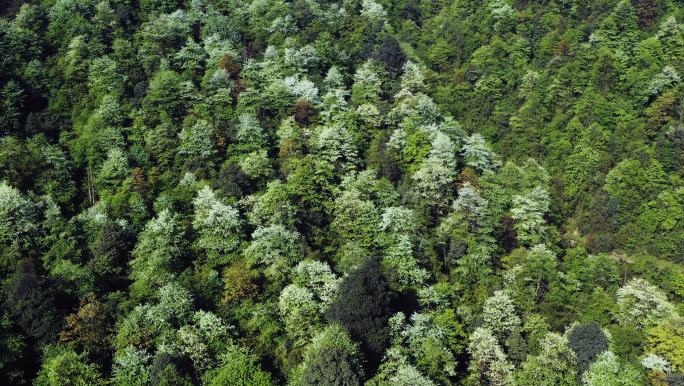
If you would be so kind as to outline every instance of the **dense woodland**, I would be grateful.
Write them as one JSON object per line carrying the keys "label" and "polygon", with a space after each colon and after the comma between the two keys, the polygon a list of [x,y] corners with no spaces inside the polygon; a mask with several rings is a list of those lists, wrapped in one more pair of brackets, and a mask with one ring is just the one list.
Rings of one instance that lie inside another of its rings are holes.
{"label": "dense woodland", "polygon": [[0,0],[0,385],[68,386],[198,385],[308,385],[429,386],[441,385],[684,386],[684,285],[684,2],[677,0],[250,0]]}

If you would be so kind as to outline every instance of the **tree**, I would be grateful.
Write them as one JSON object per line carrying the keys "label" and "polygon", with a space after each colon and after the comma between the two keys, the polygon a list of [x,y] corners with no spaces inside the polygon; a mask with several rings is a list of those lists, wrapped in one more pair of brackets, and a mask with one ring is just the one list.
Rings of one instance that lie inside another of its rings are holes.
{"label": "tree", "polygon": [[117,350],[117,356],[121,353],[135,357],[144,356],[142,351],[123,352],[129,347],[136,350],[139,348],[144,350],[152,345],[155,340],[159,339],[167,342],[175,340],[176,330],[181,326],[186,324],[191,316],[193,304],[192,294],[178,283],[172,281],[155,292],[153,301],[136,306],[117,326],[116,334],[112,340],[112,344]]}
{"label": "tree", "polygon": [[240,166],[243,172],[252,179],[265,178],[271,177],[273,173],[267,154],[266,150],[260,150],[251,153],[240,161]]}
{"label": "tree", "polygon": [[368,359],[377,358],[384,348],[387,338],[387,331],[385,325],[387,318],[387,308],[389,304],[389,299],[386,289],[386,284],[383,279],[377,263],[371,259],[365,259],[361,265],[345,276],[340,285],[336,296],[324,312],[325,318],[332,323],[337,323],[347,328],[353,339],[362,342],[361,349],[368,354]]}
{"label": "tree", "polygon": [[188,366],[184,363],[186,358],[179,356],[175,356],[166,352],[158,351],[153,358],[149,373],[150,385],[155,386],[188,386],[192,385],[189,375],[185,371]]}
{"label": "tree", "polygon": [[181,81],[180,77],[176,72],[168,70],[161,70],[156,72],[151,80],[147,94],[143,102],[143,107],[155,111],[163,111],[173,116],[178,112],[178,100],[180,96],[180,85]]}
{"label": "tree", "polygon": [[587,386],[637,386],[643,384],[642,376],[638,370],[628,363],[621,364],[616,356],[611,351],[605,351],[600,354],[595,362],[591,364],[589,368],[584,374],[582,378],[583,384]]}
{"label": "tree", "polygon": [[665,294],[656,287],[641,278],[635,278],[626,285],[618,290],[617,295],[617,309],[615,313],[616,318],[621,325],[633,325],[639,328],[648,328],[653,326],[668,318],[676,315],[673,305],[667,301]]}
{"label": "tree", "polygon": [[484,326],[501,340],[510,334],[516,328],[520,326],[520,319],[515,313],[515,307],[512,301],[504,291],[496,291],[492,297],[488,298],[485,302],[483,312]]}
{"label": "tree", "polygon": [[368,61],[361,65],[357,70],[354,76],[354,84],[352,87],[352,99],[360,104],[363,102],[375,102],[382,92],[381,86],[381,82],[376,70],[374,68],[374,64],[372,61]]}
{"label": "tree", "polygon": [[469,182],[465,182],[458,192],[458,198],[453,203],[452,207],[457,221],[465,221],[468,231],[472,231],[478,234],[486,234],[491,231],[491,226],[487,221],[490,214],[488,208],[488,202],[480,194],[474,186]]}
{"label": "tree", "polygon": [[429,156],[438,158],[443,161],[447,168],[451,169],[455,169],[457,165],[457,160],[456,155],[458,152],[456,145],[449,136],[439,131],[438,131],[431,142],[432,149]]}
{"label": "tree", "polygon": [[7,135],[12,130],[16,130],[19,128],[21,112],[21,108],[23,107],[24,93],[17,82],[13,80],[9,80],[5,85],[0,93],[0,131]]}
{"label": "tree", "polygon": [[462,157],[466,162],[467,165],[482,173],[487,170],[494,170],[502,165],[498,158],[498,156],[490,150],[486,143],[484,138],[479,134],[474,134],[466,138],[463,147]]}
{"label": "tree", "polygon": [[367,382],[366,385],[371,386],[397,385],[400,386],[416,386],[420,385],[427,386],[436,386],[432,380],[420,373],[420,371],[410,364],[408,359],[402,352],[401,348],[390,348],[387,351],[383,362],[376,376]]}
{"label": "tree", "polygon": [[8,315],[4,312],[0,318],[0,371],[2,375],[0,379],[7,384],[13,384],[21,382],[23,375],[17,364],[26,358],[27,346],[23,336],[18,334],[13,331],[13,324]]}
{"label": "tree", "polygon": [[470,376],[467,378],[477,385],[488,385],[497,386],[510,385],[512,382],[512,374],[513,366],[509,363],[505,354],[499,345],[496,339],[490,330],[484,327],[478,327],[471,336],[469,344],[467,349],[472,357],[469,368]]}
{"label": "tree", "polygon": [[33,203],[16,189],[8,185],[5,180],[0,183],[0,243],[13,242],[30,243],[32,236],[38,229],[38,225],[34,219],[36,208]]}
{"label": "tree", "polygon": [[598,355],[608,350],[608,341],[604,333],[596,322],[589,322],[591,323],[579,324],[574,325],[567,334],[568,342],[568,346],[575,352],[577,359],[577,370],[581,376],[598,357]]}
{"label": "tree", "polygon": [[275,224],[264,228],[258,228],[252,235],[253,240],[249,247],[245,249],[244,254],[252,264],[264,264],[268,266],[267,272],[271,275],[280,275],[288,268],[292,266],[301,259],[301,236],[298,232],[288,230],[283,225]]}
{"label": "tree", "polygon": [[150,379],[149,367],[148,364],[152,356],[143,349],[138,349],[132,346],[129,346],[121,350],[117,351],[112,369],[113,377],[113,384],[119,386],[140,386],[147,385]]}
{"label": "tree", "polygon": [[115,148],[107,151],[107,158],[103,163],[97,178],[98,185],[101,189],[113,186],[114,187],[120,186],[124,179],[129,176],[130,170],[128,160],[124,152],[120,148]]}
{"label": "tree", "polygon": [[254,277],[251,271],[247,267],[247,261],[239,261],[228,267],[225,268],[223,274],[223,280],[225,284],[224,293],[222,300],[223,304],[228,305],[236,302],[240,302],[246,299],[253,298],[257,292],[257,287],[253,282]]}
{"label": "tree", "polygon": [[649,370],[656,370],[662,373],[671,373],[671,363],[665,359],[655,354],[651,353],[643,358],[641,362],[644,367]]}
{"label": "tree", "polygon": [[319,310],[324,311],[336,297],[341,280],[335,275],[328,264],[324,262],[312,261],[307,260],[299,263],[291,272],[292,282],[294,284],[307,289],[313,293],[317,302],[319,303]]}
{"label": "tree", "polygon": [[123,273],[123,269],[130,258],[129,254],[134,245],[134,235],[132,231],[115,221],[107,221],[102,227],[99,232],[96,240],[91,249],[93,253],[93,259],[88,263],[88,267],[97,277],[103,287],[110,286],[116,283],[115,278]]}
{"label": "tree", "polygon": [[130,263],[132,269],[130,277],[137,282],[133,284],[134,289],[141,295],[149,292],[154,285],[161,285],[169,280],[174,274],[184,253],[185,242],[178,215],[174,214],[167,210],[163,210],[156,218],[150,220],[138,237],[138,241],[132,253],[133,259]]}
{"label": "tree", "polygon": [[37,271],[35,261],[28,259],[24,259],[17,262],[15,272],[3,282],[4,305],[13,319],[29,337],[46,342],[52,341],[63,327],[64,313],[59,306],[59,293],[54,282],[41,277]]}
{"label": "tree", "polygon": [[391,73],[395,73],[401,69],[406,61],[406,56],[403,52],[396,38],[391,34],[388,33],[383,36],[374,59],[384,62]]}
{"label": "tree", "polygon": [[48,349],[48,354],[45,358],[34,384],[38,386],[92,386],[107,385],[108,383],[98,371],[98,366],[94,364],[89,364],[85,362],[85,355],[78,355],[74,351],[66,349],[62,350],[58,347],[54,347],[52,350]]}
{"label": "tree", "polygon": [[292,113],[297,124],[303,127],[307,127],[316,121],[316,110],[312,104],[304,100],[300,100],[296,103],[295,103],[292,109]]}
{"label": "tree", "polygon": [[357,189],[352,189],[344,192],[340,197],[335,200],[335,217],[331,225],[331,229],[336,232],[337,236],[342,242],[349,241],[355,242],[364,247],[370,246],[373,242],[377,233],[379,220],[378,211],[372,201],[363,199],[363,195]]}
{"label": "tree", "polygon": [[228,325],[224,320],[211,312],[198,310],[189,318],[188,323],[180,327],[176,333],[175,348],[181,353],[191,360],[196,371],[200,374],[204,374],[208,371],[214,370],[218,368],[221,362],[221,357],[228,354],[235,349],[234,345],[231,338],[233,327]]}
{"label": "tree", "polygon": [[556,275],[556,269],[558,262],[555,253],[548,248],[545,244],[540,244],[531,248],[529,252],[525,254],[522,263],[523,275],[527,281],[530,281],[534,288],[534,299],[537,300],[542,289],[542,284],[546,285],[554,279]]}
{"label": "tree", "polygon": [[357,156],[357,150],[350,132],[347,128],[340,124],[335,124],[330,126],[326,126],[320,131],[316,144],[319,150],[321,158],[344,170],[352,169],[358,161]]}
{"label": "tree", "polygon": [[349,108],[346,97],[350,95],[348,90],[344,86],[344,77],[337,67],[334,66],[329,69],[324,81],[327,87],[327,91],[323,98],[323,110],[321,113],[322,117],[328,122],[338,120],[344,117]]}
{"label": "tree", "polygon": [[522,367],[522,371],[516,373],[516,385],[542,385],[546,386],[559,385],[577,385],[575,362],[575,353],[568,346],[568,342],[567,338],[556,333],[548,332],[541,342],[541,351],[539,355],[529,357]]}
{"label": "tree", "polygon": [[442,383],[450,383],[450,378],[456,375],[456,357],[463,350],[463,339],[465,335],[460,324],[456,322],[454,310],[447,310],[443,312],[440,311],[413,313],[409,319],[409,323],[406,323],[404,314],[400,312],[391,318],[389,323],[392,331],[392,348],[387,351],[400,350],[420,372],[426,374],[432,379]]}
{"label": "tree", "polygon": [[105,55],[92,61],[89,67],[88,74],[88,78],[91,89],[95,94],[110,93],[115,90],[119,92],[123,91],[123,88],[126,77],[116,72],[117,66],[114,60]]}
{"label": "tree", "polygon": [[67,324],[66,329],[59,333],[60,341],[67,342],[76,347],[82,347],[84,351],[89,352],[98,351],[106,355],[109,345],[109,341],[113,328],[107,319],[106,310],[93,294],[90,298],[81,300],[81,306],[77,313],[67,316],[66,320]]}
{"label": "tree", "polygon": [[448,166],[442,159],[435,156],[431,156],[424,160],[419,168],[412,176],[422,196],[432,205],[437,205],[450,195],[452,188],[452,182],[456,172]]}
{"label": "tree", "polygon": [[647,352],[658,355],[668,360],[676,370],[680,371],[684,370],[684,324],[681,319],[675,319],[670,321],[666,321],[655,327],[647,331],[646,343],[645,347]]}
{"label": "tree", "polygon": [[656,95],[660,94],[664,91],[666,91],[677,85],[681,79],[677,73],[673,68],[669,66],[665,66],[660,74],[656,75],[648,86],[646,92],[650,95]]}
{"label": "tree", "polygon": [[252,144],[260,148],[266,140],[266,136],[257,118],[249,114],[244,114],[239,117],[239,123],[237,128],[236,139],[241,142],[247,144]]}
{"label": "tree", "polygon": [[549,207],[549,193],[540,186],[538,186],[533,189],[521,195],[517,195],[513,197],[513,201],[512,218],[516,220],[515,226],[518,236],[518,240],[521,244],[528,245],[533,245],[540,244],[546,235],[547,231],[545,224],[544,216],[548,213]]}
{"label": "tree", "polygon": [[327,327],[313,338],[304,355],[304,361],[294,373],[295,384],[303,386],[318,385],[329,385],[354,386],[361,385],[364,378],[364,373],[362,367],[362,356],[358,349],[358,344],[352,341],[346,331],[340,326],[334,324]]}
{"label": "tree", "polygon": [[309,356],[307,366],[302,374],[301,385],[335,385],[354,386],[361,385],[361,380],[354,366],[352,355],[342,350],[325,347],[312,352]]}
{"label": "tree", "polygon": [[284,328],[293,347],[300,347],[307,343],[311,337],[319,318],[319,307],[312,291],[297,285],[291,284],[284,288],[280,295],[278,305],[281,317],[284,324]]}
{"label": "tree", "polygon": [[276,384],[272,379],[270,374],[262,370],[260,366],[249,356],[244,355],[234,355],[223,367],[219,368],[208,384],[210,386],[272,386]]}
{"label": "tree", "polygon": [[181,142],[181,146],[178,150],[180,154],[192,157],[197,157],[203,160],[208,160],[217,152],[214,148],[215,144],[214,139],[214,131],[211,125],[206,120],[200,120],[189,129],[184,129],[178,136]]}
{"label": "tree", "polygon": [[185,71],[189,78],[191,78],[201,70],[203,69],[203,61],[207,54],[203,48],[191,38],[189,38],[185,46],[175,54],[174,58]]}
{"label": "tree", "polygon": [[383,257],[382,264],[384,271],[397,278],[395,280],[399,282],[402,289],[412,285],[424,283],[430,276],[430,273],[419,266],[418,261],[413,255],[413,245],[408,235],[400,234],[394,236],[394,240],[387,249]]}
{"label": "tree", "polygon": [[200,247],[206,249],[208,253],[208,261],[211,266],[221,265],[227,262],[225,255],[233,250],[238,246],[240,239],[241,222],[239,218],[239,211],[225,204],[218,199],[210,187],[206,186],[198,192],[197,196],[193,202],[195,209],[195,214],[193,223],[193,227],[200,232],[200,238],[196,241]]}

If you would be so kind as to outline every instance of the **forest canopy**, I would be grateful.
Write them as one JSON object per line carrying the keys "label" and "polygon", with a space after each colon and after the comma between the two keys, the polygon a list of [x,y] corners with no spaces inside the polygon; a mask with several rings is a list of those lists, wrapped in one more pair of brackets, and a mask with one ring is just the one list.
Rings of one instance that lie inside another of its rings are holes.
{"label": "forest canopy", "polygon": [[677,0],[340,0],[0,0],[0,384],[6,385],[367,386],[684,385],[684,2]]}

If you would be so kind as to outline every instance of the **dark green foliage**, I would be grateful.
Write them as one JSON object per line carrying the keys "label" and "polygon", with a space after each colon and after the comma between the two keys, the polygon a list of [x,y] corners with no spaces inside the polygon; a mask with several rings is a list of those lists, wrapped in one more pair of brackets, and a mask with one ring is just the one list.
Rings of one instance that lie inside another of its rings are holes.
{"label": "dark green foliage", "polygon": [[[270,385],[281,384],[425,384],[482,386],[482,380],[520,379],[520,374],[583,374],[608,347],[623,362],[635,364],[652,352],[672,360],[668,339],[654,343],[654,331],[624,324],[624,286],[642,277],[671,320],[684,313],[684,32],[681,0],[540,1],[534,0],[451,1],[383,0],[326,1],[144,0],[0,0],[0,384],[34,384]],[[655,383],[681,384],[681,363],[668,374],[645,373]],[[491,310],[494,296],[509,316]],[[577,354],[577,366],[565,356],[570,348]],[[558,337],[567,330],[569,348]],[[613,334],[610,346],[600,329]]]}
{"label": "dark green foliage", "polygon": [[98,277],[103,287],[117,284],[116,277],[121,277],[124,272],[124,268],[130,259],[129,254],[134,245],[134,235],[128,230],[124,228],[119,224],[113,221],[107,221],[102,227],[92,248],[93,258],[88,264],[93,273]]}
{"label": "dark green foliage", "polygon": [[249,192],[250,183],[249,178],[242,170],[238,164],[234,163],[228,163],[222,167],[214,184],[217,189],[221,189],[225,194],[230,196],[241,197],[247,192]]}
{"label": "dark green foliage", "polygon": [[510,336],[506,339],[506,343],[508,355],[515,363],[519,364],[525,361],[527,350],[527,343],[521,333],[520,329],[514,329]]}
{"label": "dark green foliage", "polygon": [[386,291],[386,284],[382,277],[378,264],[370,259],[366,259],[362,265],[346,276],[340,286],[337,297],[325,312],[325,316],[329,321],[338,323],[348,328],[353,339],[363,342],[362,349],[373,357],[382,352],[387,341],[386,323],[387,319],[387,307],[389,303],[389,298]]}
{"label": "dark green foliage", "polygon": [[612,325],[609,330],[611,334],[615,353],[620,356],[629,360],[634,360],[640,356],[643,352],[642,346],[644,342],[644,337],[643,333],[633,326],[622,326]]}
{"label": "dark green foliage", "polygon": [[375,58],[380,61],[384,62],[390,72],[394,73],[400,70],[406,60],[406,56],[402,51],[396,38],[390,34],[385,34],[382,38]]}
{"label": "dark green foliage", "polygon": [[159,352],[154,357],[150,369],[150,385],[155,386],[159,386],[166,385],[171,386],[192,385],[189,379],[191,378],[189,374],[182,374],[191,367],[186,358],[178,357],[163,352]]}
{"label": "dark green foliage", "polygon": [[307,361],[307,365],[303,372],[301,382],[302,386],[358,386],[362,384],[362,379],[351,355],[344,350],[333,348],[324,347],[319,350],[315,350]]}
{"label": "dark green foliage", "polygon": [[22,336],[15,333],[12,328],[12,323],[9,317],[5,314],[0,317],[0,372],[2,375],[0,378],[4,384],[13,384],[21,380],[23,374],[21,362],[25,366],[30,362],[24,358],[26,350],[26,345],[25,340]]}
{"label": "dark green foliage", "polygon": [[62,302],[69,300],[63,298],[63,294],[59,294],[54,282],[50,280],[43,279],[37,271],[35,261],[28,259],[18,261],[15,273],[4,283],[4,304],[10,315],[28,336],[47,343],[56,340],[58,332],[63,328],[65,314],[60,306]]}
{"label": "dark green foliage", "polygon": [[591,322],[592,323],[579,324],[573,327],[568,334],[568,345],[577,355],[578,374],[583,374],[596,359],[598,355],[608,349],[608,342],[606,336],[597,323]]}
{"label": "dark green foliage", "polygon": [[192,378],[188,375],[184,375],[178,372],[177,368],[173,365],[168,365],[165,369],[158,373],[158,377],[159,383],[156,384],[159,386],[191,386],[196,384],[192,382]]}

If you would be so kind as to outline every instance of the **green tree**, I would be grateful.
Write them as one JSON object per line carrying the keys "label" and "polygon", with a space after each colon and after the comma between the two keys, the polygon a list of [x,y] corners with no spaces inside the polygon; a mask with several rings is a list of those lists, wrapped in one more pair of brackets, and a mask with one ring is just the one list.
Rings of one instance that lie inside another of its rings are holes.
{"label": "green tree", "polygon": [[276,384],[269,373],[262,370],[260,366],[250,357],[245,355],[240,355],[232,358],[223,366],[217,370],[216,374],[211,380],[209,384],[211,386],[271,386]]}
{"label": "green tree", "polygon": [[64,386],[69,385],[88,386],[106,385],[109,383],[101,376],[97,364],[88,364],[85,359],[85,355],[79,355],[69,349],[61,350],[57,347],[48,350],[49,354],[45,358],[34,384],[40,386]]}

